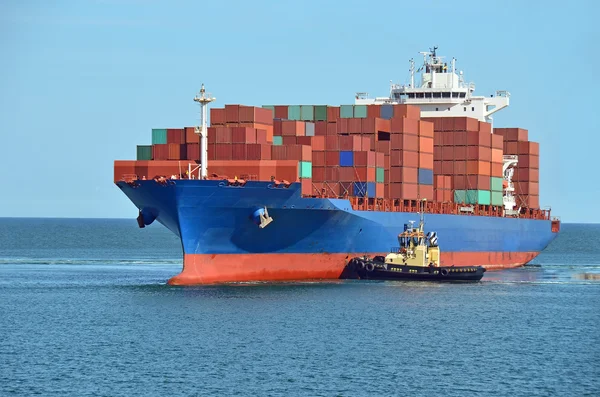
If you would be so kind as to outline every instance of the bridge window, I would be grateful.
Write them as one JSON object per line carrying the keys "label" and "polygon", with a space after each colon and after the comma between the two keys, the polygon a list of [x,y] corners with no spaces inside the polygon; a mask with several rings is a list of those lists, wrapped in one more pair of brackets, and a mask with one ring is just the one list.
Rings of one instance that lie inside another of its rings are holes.
{"label": "bridge window", "polygon": [[445,98],[449,98],[451,97],[451,93],[447,92],[443,92],[445,93],[442,93],[442,97]]}
{"label": "bridge window", "polygon": [[440,110],[438,109],[440,108],[436,108],[436,111]]}
{"label": "bridge window", "polygon": [[453,98],[457,98],[459,97],[459,93],[455,92],[453,92],[452,95]]}
{"label": "bridge window", "polygon": [[432,96],[432,94],[428,92],[429,93],[425,93],[425,98],[431,98]]}
{"label": "bridge window", "polygon": [[474,111],[474,107],[472,107],[472,111]]}
{"label": "bridge window", "polygon": [[437,92],[434,92],[433,94],[433,98],[441,98],[441,93]]}
{"label": "bridge window", "polygon": [[417,93],[415,94],[416,98],[424,98],[424,93]]}
{"label": "bridge window", "polygon": [[460,94],[460,98],[465,98],[466,94],[461,92]]}
{"label": "bridge window", "polygon": [[408,98],[413,99],[415,98],[415,94],[413,93],[408,93]]}
{"label": "bridge window", "polygon": [[465,106],[464,109],[465,113],[467,110],[467,108]]}

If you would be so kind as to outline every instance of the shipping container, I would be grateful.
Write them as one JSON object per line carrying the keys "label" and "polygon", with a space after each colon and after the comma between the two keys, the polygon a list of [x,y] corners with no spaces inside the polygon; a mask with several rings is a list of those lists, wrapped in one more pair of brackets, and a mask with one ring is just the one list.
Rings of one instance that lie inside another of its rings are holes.
{"label": "shipping container", "polygon": [[517,128],[494,128],[493,133],[504,136],[504,141],[514,141],[512,142],[521,141],[528,141],[528,130]]}
{"label": "shipping container", "polygon": [[257,144],[259,143],[254,144],[246,144],[246,160],[271,160],[271,144]]}
{"label": "shipping container", "polygon": [[246,127],[231,127],[231,143],[256,143],[256,131],[254,128]]}
{"label": "shipping container", "polygon": [[226,143],[216,143],[218,144],[214,144],[214,160],[232,160],[232,144]]}
{"label": "shipping container", "polygon": [[367,106],[365,105],[354,105],[354,118],[366,118],[367,116]]}
{"label": "shipping container", "polygon": [[418,197],[418,185],[409,183],[389,183],[389,198],[396,199],[416,200]]}
{"label": "shipping container", "polygon": [[325,149],[328,151],[339,151],[340,149],[340,137],[336,135],[329,135],[325,137]]}
{"label": "shipping container", "polygon": [[518,142],[518,154],[521,155],[535,155],[539,156],[539,144],[540,143],[528,141],[530,142]]}
{"label": "shipping container", "polygon": [[315,151],[325,151],[326,149],[326,143],[325,145],[326,137],[324,136],[316,136],[312,137],[312,150]]}
{"label": "shipping container", "polygon": [[311,122],[306,122],[305,125],[305,135],[310,137],[315,136],[315,123]]}
{"label": "shipping container", "polygon": [[275,106],[271,105],[263,105],[262,108],[267,109],[271,111],[270,116],[270,117],[272,121],[275,117]]}
{"label": "shipping container", "polygon": [[[327,133],[327,129],[328,125],[327,121],[316,121],[315,124],[314,131],[314,135],[317,136],[324,136],[328,135]],[[332,124],[335,125],[337,124]]]}
{"label": "shipping container", "polygon": [[514,172],[512,180],[522,182],[539,182],[539,170],[532,168],[525,168],[517,167]]}
{"label": "shipping container", "polygon": [[312,158],[312,160],[313,166],[324,167],[326,164],[325,160],[326,156],[324,151],[315,151],[313,147]]}
{"label": "shipping container", "polygon": [[327,121],[327,106],[325,105],[315,105],[314,108],[314,120],[317,121]]}
{"label": "shipping container", "polygon": [[312,169],[312,177],[313,181],[318,182],[325,182],[326,180],[326,174],[325,172],[326,168],[325,167],[317,166],[313,166]]}
{"label": "shipping container", "polygon": [[354,106],[352,105],[341,105],[340,108],[340,113],[339,117],[342,118],[353,118],[354,116]]}
{"label": "shipping container", "polygon": [[325,158],[326,166],[338,166],[340,165],[339,160],[340,160],[340,156],[339,151],[326,151],[325,154]]}
{"label": "shipping container", "polygon": [[518,153],[518,142],[514,141],[505,141],[504,144],[503,153],[509,155],[517,155]]}
{"label": "shipping container", "polygon": [[279,146],[283,144],[283,137],[281,136],[273,136],[273,145],[275,145]]}
{"label": "shipping container", "polygon": [[137,148],[136,160],[152,160],[152,145],[138,145]]}
{"label": "shipping container", "polygon": [[352,179],[356,181],[369,182],[376,182],[376,168],[370,167],[358,167],[356,166],[352,168],[347,167],[345,169],[353,171],[354,175]]}
{"label": "shipping container", "polygon": [[309,196],[314,195],[313,192],[313,183],[311,178],[302,178],[300,182],[301,182],[301,194],[304,196]]}
{"label": "shipping container", "polygon": [[263,144],[272,143],[273,138],[271,134],[270,141],[269,140],[267,130],[261,129],[256,129],[256,143]]}
{"label": "shipping container", "polygon": [[232,152],[232,160],[248,160],[247,157],[247,145],[244,143],[233,143],[231,144]]}
{"label": "shipping container", "polygon": [[433,138],[426,137],[420,136],[419,139],[419,149],[418,147],[419,152],[433,154],[433,149],[434,147],[433,142]]}
{"label": "shipping container", "polygon": [[305,136],[305,123],[301,121],[283,120],[281,122],[282,134],[284,136]]}
{"label": "shipping container", "polygon": [[491,190],[491,180],[489,176],[479,175],[468,175],[464,176],[464,184],[459,183],[460,178],[456,178],[459,177],[455,175],[453,179],[453,185],[456,189],[479,190]]}
{"label": "shipping container", "polygon": [[354,153],[351,151],[340,151],[339,154],[339,163],[341,167],[350,167],[354,166]]}
{"label": "shipping container", "polygon": [[185,127],[184,131],[185,137],[185,143],[200,143],[200,135],[195,133],[195,127]]}
{"label": "shipping container", "polygon": [[232,143],[232,127],[216,126],[218,127],[209,127],[207,130],[207,135],[208,133],[207,139],[209,143]]}
{"label": "shipping container", "polygon": [[307,121],[313,121],[314,119],[314,106],[310,105],[301,105],[300,108],[300,120]]}
{"label": "shipping container", "polygon": [[467,117],[454,117],[454,131],[467,131],[480,132],[480,124],[478,120],[473,118]]}
{"label": "shipping container", "polygon": [[410,119],[419,120],[421,111],[419,106],[412,105],[399,104],[397,105],[393,105],[394,111],[394,118],[406,118]]}
{"label": "shipping container", "polygon": [[376,157],[375,152],[369,151],[353,151],[353,165],[360,167],[364,166],[365,167],[376,167]]}
{"label": "shipping container", "polygon": [[288,106],[286,105],[277,105],[273,108],[275,108],[275,114],[274,119],[278,119],[282,120],[284,119],[288,119]]}
{"label": "shipping container", "polygon": [[361,125],[361,129],[362,133],[373,133],[384,132],[391,133],[391,121],[386,119],[378,118],[366,118],[364,119],[360,119],[362,124]]}
{"label": "shipping container", "polygon": [[433,170],[431,169],[418,169],[418,183],[422,185],[433,185]]}
{"label": "shipping container", "polygon": [[385,181],[385,179],[384,168],[378,167],[376,169],[376,182],[379,183],[384,183]]}
{"label": "shipping container", "polygon": [[288,108],[288,114],[287,119],[289,120],[293,120],[297,121],[301,120],[301,109],[300,105],[289,105]]}
{"label": "shipping container", "polygon": [[186,157],[186,145],[184,144],[180,144],[174,143],[172,144],[168,144],[168,160],[178,160],[185,159]]}
{"label": "shipping container", "polygon": [[492,155],[490,147],[478,146],[467,146],[466,149],[467,156],[466,159],[469,160],[477,160],[484,161],[488,162],[492,160]]}
{"label": "shipping container", "polygon": [[300,161],[299,168],[299,178],[312,178],[312,162]]}
{"label": "shipping container", "polygon": [[492,126],[490,123],[479,121],[479,131],[484,132],[490,134],[492,133]]}
{"label": "shipping container", "polygon": [[419,160],[418,167],[420,168],[433,169],[434,167],[434,155],[429,153],[419,153],[418,156],[418,162]]}
{"label": "shipping container", "polygon": [[239,109],[240,105],[225,105],[225,122],[228,123],[239,123]]}
{"label": "shipping container", "polygon": [[492,177],[491,176],[490,181],[491,190],[495,192],[502,192],[503,190],[503,178],[496,177]]}
{"label": "shipping container", "polygon": [[394,110],[393,105],[381,105],[380,108],[380,117],[384,119],[391,119],[394,115]]}
{"label": "shipping container", "polygon": [[419,185],[418,188],[418,193],[419,197],[418,197],[420,200],[425,199],[431,201],[434,199],[434,190],[432,185]]}
{"label": "shipping container", "polygon": [[167,129],[152,129],[152,145],[159,144],[167,144]]}
{"label": "shipping container", "polygon": [[[449,144],[453,144],[455,146],[466,146],[469,144],[467,132],[463,131],[455,131],[453,132],[446,132],[445,136],[446,136],[451,143],[447,143]],[[477,140],[473,141],[477,141],[480,137],[478,135]],[[491,139],[490,137],[490,141],[491,143]],[[477,145],[476,142],[475,145]],[[474,133],[477,134],[479,133]]]}
{"label": "shipping container", "polygon": [[378,152],[376,152],[376,166],[381,168],[385,168],[384,164],[385,158],[385,157],[384,153]]}
{"label": "shipping container", "polygon": [[503,193],[500,191],[492,191],[491,194],[491,205],[498,206],[502,206],[503,204]]}
{"label": "shipping container", "polygon": [[352,188],[354,196],[359,197],[376,197],[376,186],[375,182],[353,182],[353,188]]}
{"label": "shipping container", "polygon": [[327,106],[327,121],[330,123],[335,123],[340,117],[340,107],[331,106]]}
{"label": "shipping container", "polygon": [[431,138],[435,138],[434,128],[434,124],[431,122],[420,120],[419,123],[419,136]]}
{"label": "shipping container", "polygon": [[491,147],[494,149],[503,149],[504,145],[504,139],[502,135],[491,134]]}
{"label": "shipping container", "polygon": [[392,150],[406,150],[411,151],[418,152],[419,148],[419,138],[417,135],[413,135],[404,133],[391,133],[391,146]]}
{"label": "shipping container", "polygon": [[186,144],[186,158],[189,160],[201,160],[200,152],[200,145],[197,143],[191,143]]}
{"label": "shipping container", "polygon": [[224,125],[226,122],[226,112],[224,108],[210,108],[210,124],[211,126]]}
{"label": "shipping container", "polygon": [[477,131],[466,131],[467,143],[468,146],[477,146],[489,148],[491,147],[491,134],[483,132]]}
{"label": "shipping container", "polygon": [[367,118],[373,119],[374,118],[380,118],[380,105],[367,105]]}
{"label": "shipping container", "polygon": [[390,169],[390,182],[395,183],[401,183],[399,182],[408,183],[414,183],[414,184],[418,183],[418,168],[401,167],[391,166]]}
{"label": "shipping container", "polygon": [[539,182],[528,182],[514,181],[513,184],[514,182],[515,191],[517,195],[539,195]]}
{"label": "shipping container", "polygon": [[488,190],[466,190],[466,204],[471,204],[490,205],[491,201],[491,192]]}
{"label": "shipping container", "polygon": [[164,143],[166,144],[156,144],[152,145],[152,154],[153,160],[168,160],[169,156],[169,149],[168,144]]}
{"label": "shipping container", "polygon": [[520,155],[518,158],[518,168],[528,168],[539,169],[539,156],[529,155]]}
{"label": "shipping container", "polygon": [[291,160],[308,161],[312,162],[312,147],[305,145],[287,145],[282,147],[286,148],[286,159]]}
{"label": "shipping container", "polygon": [[501,149],[496,149],[492,148],[491,151],[491,161],[494,163],[502,163],[503,161],[503,150]]}
{"label": "shipping container", "polygon": [[503,177],[503,164],[501,163],[491,163],[491,176],[494,177]]}
{"label": "shipping container", "polygon": [[391,132],[394,133],[400,132],[405,134],[418,135],[419,131],[419,119],[399,118],[395,117],[391,119]]}
{"label": "shipping container", "polygon": [[539,195],[527,195],[525,196],[517,196],[517,206],[523,207],[526,208],[538,209],[540,208],[539,199]]}
{"label": "shipping container", "polygon": [[386,154],[389,154],[391,150],[391,141],[377,141],[376,144],[376,151],[379,152]]}
{"label": "shipping container", "polygon": [[491,163],[484,161],[466,161],[466,174],[471,175],[482,175],[491,176]]}

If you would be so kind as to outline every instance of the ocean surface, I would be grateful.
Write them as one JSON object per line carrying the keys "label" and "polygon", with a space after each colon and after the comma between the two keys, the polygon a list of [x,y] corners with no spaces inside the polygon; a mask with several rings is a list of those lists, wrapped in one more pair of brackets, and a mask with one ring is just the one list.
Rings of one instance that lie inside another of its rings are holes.
{"label": "ocean surface", "polygon": [[0,219],[0,395],[120,396],[281,395],[332,396],[395,395],[422,396],[600,396],[600,281],[586,280],[581,274],[600,274],[600,225],[565,224],[559,237],[533,263],[540,266],[487,273],[481,283],[465,284],[347,281],[324,283],[243,284],[196,287],[170,287],[164,282],[181,270],[181,247],[177,238],[159,224],[140,230],[133,220]]}

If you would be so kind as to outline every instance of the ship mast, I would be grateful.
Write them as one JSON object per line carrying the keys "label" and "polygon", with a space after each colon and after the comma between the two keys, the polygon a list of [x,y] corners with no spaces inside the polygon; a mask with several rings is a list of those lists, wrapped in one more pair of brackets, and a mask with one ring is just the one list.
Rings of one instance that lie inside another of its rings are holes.
{"label": "ship mast", "polygon": [[201,126],[195,128],[195,133],[201,137],[201,143],[200,147],[201,157],[200,155],[201,166],[200,179],[207,179],[207,152],[208,148],[207,135],[207,105],[211,102],[216,100],[216,98],[212,97],[211,94],[207,94],[205,90],[204,84],[202,84],[199,94],[194,97],[194,101],[200,103],[201,107]]}

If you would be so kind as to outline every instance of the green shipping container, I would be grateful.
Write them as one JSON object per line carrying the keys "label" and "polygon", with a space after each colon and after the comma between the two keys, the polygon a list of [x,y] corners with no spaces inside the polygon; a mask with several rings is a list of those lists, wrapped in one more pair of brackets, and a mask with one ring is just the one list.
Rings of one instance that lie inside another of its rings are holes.
{"label": "green shipping container", "polygon": [[288,106],[288,119],[291,120],[300,120],[301,118],[301,107],[298,105],[292,105]]}
{"label": "green shipping container", "polygon": [[379,168],[379,166],[376,170],[376,182],[379,183],[384,183],[384,168]]}
{"label": "green shipping container", "polygon": [[466,190],[455,190],[454,193],[454,202],[458,204],[466,203]]}
{"label": "green shipping container", "polygon": [[367,118],[367,106],[365,105],[355,105],[354,108],[354,117],[357,118]]}
{"label": "green shipping container", "polygon": [[340,118],[353,118],[354,116],[354,105],[341,105],[340,108]]}
{"label": "green shipping container", "polygon": [[269,109],[272,111],[272,117],[270,118],[274,118],[274,106],[270,105],[263,105],[262,108]]}
{"label": "green shipping container", "polygon": [[503,193],[501,192],[492,191],[491,194],[491,205],[498,206],[502,206],[503,204]]}
{"label": "green shipping container", "polygon": [[152,160],[152,146],[150,145],[138,145],[137,148],[137,155],[136,159],[139,160]]}
{"label": "green shipping container", "polygon": [[301,161],[299,167],[299,177],[302,178],[312,178],[312,164],[311,162],[307,162]]}
{"label": "green shipping container", "polygon": [[273,145],[274,145],[278,146],[283,145],[283,137],[281,136],[273,136]]}
{"label": "green shipping container", "polygon": [[490,205],[491,201],[491,192],[486,190],[466,190],[466,204],[473,204]]}
{"label": "green shipping container", "polygon": [[165,129],[152,129],[152,144],[166,144],[167,142],[167,130]]}
{"label": "green shipping container", "polygon": [[491,190],[497,192],[502,192],[503,190],[503,178],[493,177],[491,177]]}
{"label": "green shipping container", "polygon": [[314,119],[314,107],[311,105],[303,105],[302,104],[300,113],[301,119],[301,120],[306,121],[313,121]]}
{"label": "green shipping container", "polygon": [[314,106],[314,120],[317,121],[327,121],[327,106],[323,105],[321,106]]}

